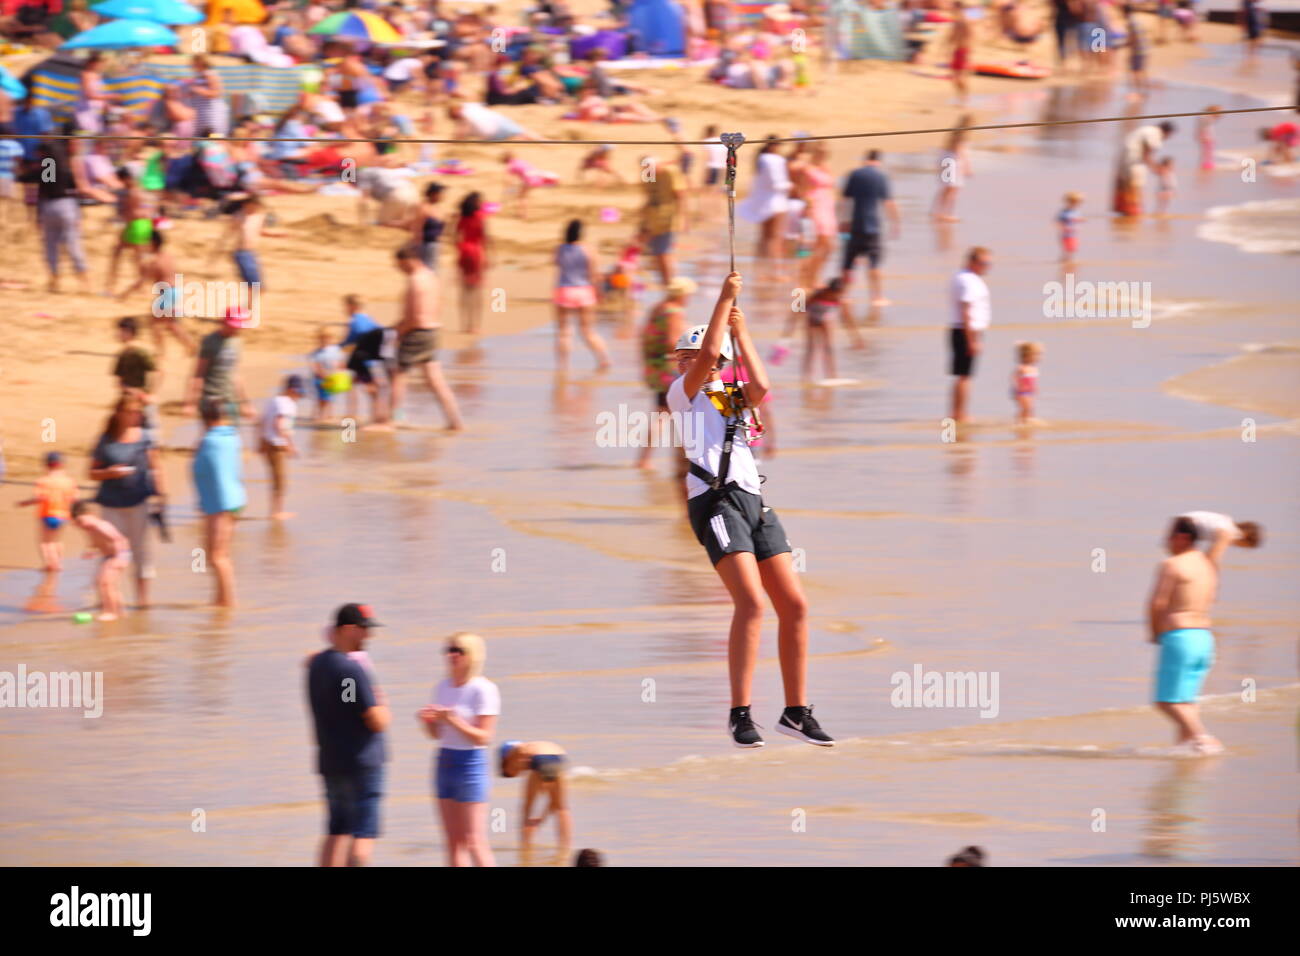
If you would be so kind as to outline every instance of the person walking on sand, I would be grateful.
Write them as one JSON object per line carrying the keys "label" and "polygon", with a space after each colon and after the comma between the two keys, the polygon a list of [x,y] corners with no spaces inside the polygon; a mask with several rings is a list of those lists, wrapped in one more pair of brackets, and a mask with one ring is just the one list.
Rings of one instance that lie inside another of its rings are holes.
{"label": "person walking on sand", "polygon": [[401,317],[396,327],[398,339],[396,367],[392,376],[391,416],[395,418],[402,408],[406,393],[407,379],[412,370],[420,369],[427,384],[442,408],[449,430],[462,430],[464,425],[454,394],[445,380],[437,355],[440,327],[438,320],[439,304],[439,286],[436,274],[423,263],[419,247],[408,243],[397,251],[395,259],[397,267],[407,278],[403,295]]}
{"label": "person walking on sand", "polygon": [[493,735],[500,710],[500,694],[497,685],[482,675],[486,651],[482,638],[472,633],[453,634],[444,648],[448,676],[435,687],[432,704],[421,709],[417,714],[429,736],[441,743],[436,760],[434,780],[438,809],[446,835],[449,866],[496,866],[487,838],[487,806],[490,784],[487,749]]}
{"label": "person walking on sand", "polygon": [[247,498],[242,479],[242,452],[238,429],[230,424],[226,416],[226,404],[220,401],[208,400],[201,405],[201,416],[206,430],[196,450],[192,466],[192,474],[204,518],[206,563],[214,574],[214,606],[229,608],[235,606],[235,578],[233,562],[230,554],[236,515],[246,504]]}
{"label": "person walking on sand", "polygon": [[554,294],[556,321],[556,355],[559,368],[566,369],[572,348],[570,322],[571,315],[576,321],[583,340],[597,361],[597,371],[606,371],[611,364],[604,341],[595,328],[596,290],[600,283],[600,275],[594,251],[582,241],[582,221],[573,219],[567,224],[563,244],[557,247],[554,260],[558,272]]}
{"label": "person walking on sand", "polygon": [[[510,778],[525,774],[520,816],[523,821],[521,848],[525,854],[530,853],[535,835],[548,816],[554,817],[560,859],[566,856],[572,844],[573,823],[567,797],[567,783],[565,777],[567,754],[561,746],[549,741],[506,741],[499,749],[499,766],[502,777]],[[535,815],[532,807],[543,797],[547,802],[545,810]]]}
{"label": "person walking on sand", "polygon": [[364,649],[374,628],[381,626],[369,606],[355,603],[339,607],[329,634],[331,646],[309,658],[306,681],[318,750],[317,769],[323,779],[327,812],[326,835],[319,850],[320,867],[363,866],[369,862],[374,840],[380,835],[380,803],[383,792],[383,766],[386,759],[385,733],[392,720],[384,693],[377,684]]}
{"label": "person walking on sand", "polygon": [[983,277],[991,266],[991,253],[985,247],[974,247],[968,252],[965,266],[952,280],[951,288],[953,315],[949,335],[951,354],[951,373],[955,378],[952,394],[951,419],[958,423],[966,422],[971,379],[974,374],[976,361],[982,349],[982,337],[992,321],[989,289]]}
{"label": "person walking on sand", "polygon": [[1174,518],[1165,543],[1170,556],[1160,563],[1148,604],[1150,642],[1159,645],[1153,702],[1176,726],[1176,744],[1197,755],[1222,753],[1221,743],[1208,733],[1200,720],[1198,698],[1215,657],[1210,612],[1217,590],[1220,559],[1234,538],[1229,527],[1204,521],[1204,527],[1218,527],[1207,553],[1197,548],[1201,535],[1197,520],[1187,514]]}
{"label": "person walking on sand", "polygon": [[287,481],[287,459],[299,455],[293,435],[293,427],[297,412],[297,403],[304,394],[303,380],[299,375],[293,374],[286,377],[282,390],[267,400],[261,416],[259,451],[266,460],[271,483],[271,496],[270,515],[273,520],[285,520],[294,516],[284,509]]}
{"label": "person walking on sand", "polygon": [[[841,274],[845,290],[850,286],[855,265],[859,256],[866,256],[868,267],[868,290],[872,309],[890,304],[884,297],[880,268],[884,253],[880,209],[884,209],[890,219],[892,237],[897,238],[901,228],[901,218],[881,163],[881,150],[873,149],[866,154],[864,164],[849,175],[843,188],[843,196],[852,202],[851,219],[841,227],[848,236],[845,244]],[[852,328],[850,310],[846,308],[844,314],[845,324]]]}
{"label": "person walking on sand", "polygon": [[181,322],[184,312],[184,290],[178,287],[179,270],[166,245],[165,233],[155,228],[149,237],[152,253],[142,264],[137,279],[117,297],[123,302],[141,287],[148,286],[151,317],[150,328],[157,355],[162,358],[164,352],[164,335],[169,334],[177,340],[189,355],[195,352],[195,343]]}
{"label": "person walking on sand", "polygon": [[470,334],[478,334],[481,324],[483,305],[482,297],[489,250],[491,244],[487,229],[486,213],[482,206],[482,195],[475,191],[465,196],[461,203],[451,232],[455,238],[460,285],[458,301],[461,318],[461,331]]}
{"label": "person walking on sand", "polygon": [[223,416],[237,413],[246,418],[252,418],[254,413],[238,369],[240,354],[239,334],[252,321],[247,310],[231,306],[226,311],[220,327],[207,335],[201,340],[194,369],[183,408],[186,416],[194,415],[201,402],[214,402],[224,404]]}
{"label": "person walking on sand", "polygon": [[724,282],[708,325],[689,328],[677,342],[675,356],[680,376],[668,387],[668,408],[689,421],[693,437],[683,442],[689,472],[686,478],[689,522],[734,603],[728,654],[731,700],[727,731],[735,747],[749,749],[765,746],[751,713],[751,690],[761,632],[764,593],[771,599],[779,620],[778,637],[785,705],[776,728],[781,733],[820,747],[835,744],[814,717],[806,695],[808,605],[792,562],[790,545],[776,512],[764,504],[757,467],[746,433],[736,425],[736,415],[720,375],[721,365],[733,360],[730,341],[733,337],[750,380],[743,385],[748,402],[757,407],[769,390],[767,373],[747,329],[743,313],[734,305],[743,285],[739,274],[732,272]]}

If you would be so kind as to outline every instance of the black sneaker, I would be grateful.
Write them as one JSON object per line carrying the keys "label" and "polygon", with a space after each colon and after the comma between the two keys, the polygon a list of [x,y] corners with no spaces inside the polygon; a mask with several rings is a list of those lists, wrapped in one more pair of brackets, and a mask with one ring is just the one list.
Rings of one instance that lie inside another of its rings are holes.
{"label": "black sneaker", "polygon": [[812,707],[786,707],[775,728],[780,732],[801,741],[818,746],[829,747],[834,746],[834,739],[824,732],[812,714]]}
{"label": "black sneaker", "polygon": [[764,747],[764,742],[757,730],[748,706],[733,707],[730,712],[728,729],[734,744],[738,748],[750,749]]}

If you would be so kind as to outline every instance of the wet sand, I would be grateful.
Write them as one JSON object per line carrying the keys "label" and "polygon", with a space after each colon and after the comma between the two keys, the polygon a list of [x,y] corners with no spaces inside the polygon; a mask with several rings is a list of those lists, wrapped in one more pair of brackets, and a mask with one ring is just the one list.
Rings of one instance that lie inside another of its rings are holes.
{"label": "wet sand", "polygon": [[[230,616],[203,609],[209,581],[189,571],[189,549],[199,543],[181,455],[174,456],[182,528],[160,565],[159,607],[108,627],[26,617],[20,609],[36,578],[20,547],[0,579],[0,658],[38,670],[104,670],[108,707],[98,721],[65,712],[10,711],[1,729],[0,858],[12,863],[187,864],[308,862],[321,815],[301,669],[336,603],[367,599],[389,625],[370,650],[396,715],[381,865],[440,863],[442,842],[428,803],[431,749],[412,719],[439,677],[439,638],[466,628],[488,639],[488,673],[503,689],[500,738],[557,739],[573,754],[578,844],[602,847],[616,864],[933,864],[966,843],[985,845],[996,864],[1294,863],[1297,568],[1295,367],[1283,345],[1296,341],[1295,268],[1288,258],[1198,238],[1203,209],[1289,197],[1285,182],[1197,176],[1187,127],[1169,145],[1184,171],[1171,218],[1118,228],[1104,214],[1118,128],[1067,127],[1036,133],[984,134],[975,141],[976,180],[960,199],[961,224],[935,231],[922,218],[933,193],[933,156],[886,148],[907,226],[885,264],[892,306],[868,330],[866,352],[841,351],[841,373],[862,387],[801,389],[794,357],[776,370],[776,455],[763,459],[767,495],[805,559],[812,616],[811,703],[841,746],[823,753],[771,733],[781,702],[770,620],[755,688],[756,718],[769,729],[766,752],[736,755],[725,740],[725,635],[730,607],[681,517],[664,450],[655,475],[629,468],[636,450],[597,445],[597,414],[647,408],[631,341],[616,338],[614,373],[553,375],[550,330],[540,325],[447,353],[447,367],[473,431],[451,438],[425,427],[343,443],[333,430],[301,429],[304,457],[292,465],[291,506],[301,517],[282,526],[267,522],[261,462],[246,462],[252,502],[234,543],[244,605]],[[1261,521],[1270,533],[1264,550],[1228,554],[1217,615],[1218,660],[1206,686],[1208,723],[1230,750],[1215,761],[1172,760],[1167,725],[1147,707],[1152,656],[1141,617],[1166,518],[1202,506]],[[977,242],[994,248],[994,324],[973,397],[977,424],[954,443],[943,442],[945,287],[963,248]],[[1057,277],[1052,219],[1067,188],[1088,193],[1079,278],[1152,283],[1153,322],[1044,317],[1042,285]],[[891,707],[892,674],[924,669],[999,673],[999,713]],[[976,104],[1007,119],[1099,114],[1124,107],[1117,94],[1054,86]],[[1045,342],[1040,414],[1052,424],[1029,435],[1012,427],[1007,385],[1017,338]],[[775,338],[787,287],[753,281],[747,301],[764,342]],[[1152,96],[1151,113],[1255,101],[1178,85]],[[725,250],[718,227],[688,236],[691,271],[715,285]],[[1227,117],[1219,139],[1248,141],[1255,118]],[[498,781],[491,804],[515,814],[516,785]],[[32,534],[26,513],[0,522],[6,541]],[[438,422],[428,395],[416,393],[413,420]],[[86,571],[72,570],[63,583],[69,597],[87,588]],[[508,832],[492,838],[505,863],[518,859]],[[189,831],[194,808],[207,811],[208,833]],[[1244,679],[1262,688],[1257,703],[1239,701]],[[807,811],[807,832],[792,833],[795,810]],[[1255,422],[1256,441],[1240,440],[1244,417]],[[1092,571],[1095,549],[1106,549],[1106,572]],[[1095,809],[1106,811],[1107,831],[1092,831]]]}

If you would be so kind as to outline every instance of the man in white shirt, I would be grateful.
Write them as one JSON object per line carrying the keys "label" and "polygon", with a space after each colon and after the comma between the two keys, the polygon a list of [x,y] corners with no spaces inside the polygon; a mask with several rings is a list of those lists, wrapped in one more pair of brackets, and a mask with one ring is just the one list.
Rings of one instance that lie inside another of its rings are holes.
{"label": "man in white shirt", "polygon": [[273,396],[265,403],[259,425],[260,451],[266,459],[271,480],[271,516],[273,520],[283,520],[293,516],[283,509],[286,486],[286,457],[298,455],[292,431],[297,411],[297,400],[304,395],[304,386],[302,377],[295,374],[287,377],[281,392]]}
{"label": "man in white shirt", "polygon": [[951,418],[958,423],[967,422],[967,407],[971,378],[974,372],[976,360],[982,349],[982,338],[991,321],[991,307],[989,290],[983,278],[991,266],[991,252],[983,247],[974,247],[968,252],[965,268],[955,276],[952,282],[952,297],[953,311],[950,339],[952,355],[951,374],[956,376],[952,396]]}

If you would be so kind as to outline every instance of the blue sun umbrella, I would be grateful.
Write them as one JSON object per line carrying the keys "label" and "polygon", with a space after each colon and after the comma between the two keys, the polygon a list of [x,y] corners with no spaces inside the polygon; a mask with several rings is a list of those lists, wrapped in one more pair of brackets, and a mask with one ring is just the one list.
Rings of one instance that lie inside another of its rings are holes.
{"label": "blue sun umbrella", "polygon": [[64,43],[59,49],[95,49],[104,50],[162,46],[174,46],[180,42],[176,33],[157,23],[144,20],[123,19],[106,22],[81,33]]}
{"label": "blue sun umbrella", "polygon": [[92,6],[90,11],[105,17],[149,21],[154,23],[170,25],[185,25],[197,23],[203,20],[203,14],[193,6],[180,0],[107,0]]}

